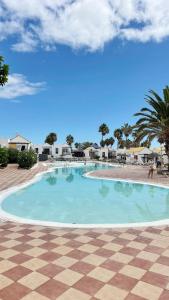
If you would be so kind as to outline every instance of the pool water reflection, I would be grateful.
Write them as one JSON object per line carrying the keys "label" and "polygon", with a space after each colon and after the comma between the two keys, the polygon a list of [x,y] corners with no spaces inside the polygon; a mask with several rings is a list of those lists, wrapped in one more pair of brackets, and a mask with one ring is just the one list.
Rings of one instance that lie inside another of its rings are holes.
{"label": "pool water reflection", "polygon": [[98,179],[94,180],[83,176],[84,173],[95,170],[110,167],[103,165],[89,165],[85,166],[67,168],[67,167],[55,169],[53,172],[45,174],[41,180],[11,195],[4,200],[1,205],[3,210],[13,215],[28,219],[47,221],[51,221],[63,223],[90,224],[122,224],[154,221],[158,220],[169,219],[169,190],[164,188],[141,184],[116,181],[110,181]]}

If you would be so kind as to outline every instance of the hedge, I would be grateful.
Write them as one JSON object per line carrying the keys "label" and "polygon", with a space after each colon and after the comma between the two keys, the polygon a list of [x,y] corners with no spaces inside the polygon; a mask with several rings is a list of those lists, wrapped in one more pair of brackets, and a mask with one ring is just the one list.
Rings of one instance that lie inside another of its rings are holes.
{"label": "hedge", "polygon": [[8,152],[8,162],[12,164],[13,163],[17,163],[18,161],[18,157],[19,151],[16,149],[11,149],[13,148],[10,149],[9,147]]}

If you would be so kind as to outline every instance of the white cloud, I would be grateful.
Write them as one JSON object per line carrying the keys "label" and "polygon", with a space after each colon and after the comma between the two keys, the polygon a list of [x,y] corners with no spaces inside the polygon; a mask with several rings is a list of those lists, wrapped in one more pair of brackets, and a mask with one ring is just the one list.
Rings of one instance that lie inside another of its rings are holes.
{"label": "white cloud", "polygon": [[33,95],[37,93],[44,87],[44,83],[42,82],[33,83],[28,81],[25,76],[24,76],[21,74],[13,74],[9,75],[7,84],[2,87],[0,87],[0,99],[14,99],[21,96]]}
{"label": "white cloud", "polygon": [[14,0],[0,0],[0,34],[1,40],[15,34],[17,41],[12,47],[15,51],[34,51],[39,45],[45,49],[54,49],[57,44],[64,44],[76,49],[81,48],[86,48],[91,51],[104,47],[105,43],[117,38],[128,40],[134,40],[142,42],[146,42],[152,40],[159,42],[169,36],[169,0],[38,0]]}

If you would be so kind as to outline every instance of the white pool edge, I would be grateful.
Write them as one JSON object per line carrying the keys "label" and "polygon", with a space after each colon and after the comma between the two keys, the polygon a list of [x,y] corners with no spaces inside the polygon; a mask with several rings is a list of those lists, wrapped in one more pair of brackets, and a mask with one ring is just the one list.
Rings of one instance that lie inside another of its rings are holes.
{"label": "white pool edge", "polygon": [[[65,166],[56,166],[48,169],[37,174],[30,180],[22,184],[12,187],[0,192],[0,220],[5,221],[9,221],[23,224],[36,225],[51,227],[66,228],[95,229],[93,228],[99,229],[110,228],[108,229],[121,228],[133,228],[148,227],[165,226],[169,225],[169,219],[160,220],[156,221],[148,222],[129,223],[125,224],[121,223],[117,224],[91,224],[65,223],[45,221],[29,219],[23,218],[10,214],[6,212],[2,209],[1,204],[5,199],[7,197],[12,194],[33,184],[40,180],[44,174],[50,173],[54,171],[55,169],[60,168],[64,168]],[[103,180],[123,182],[130,183],[140,184],[159,187],[166,189],[169,189],[169,186],[159,184],[151,183],[147,183],[143,181],[137,181],[124,179],[114,178],[99,177],[95,176],[91,176],[92,171],[87,173],[82,176],[95,180]],[[79,162],[77,166],[77,164],[65,165],[68,167],[75,167],[80,165]],[[113,166],[112,164],[108,163],[103,163],[105,164]],[[103,162],[98,162],[101,163]]]}

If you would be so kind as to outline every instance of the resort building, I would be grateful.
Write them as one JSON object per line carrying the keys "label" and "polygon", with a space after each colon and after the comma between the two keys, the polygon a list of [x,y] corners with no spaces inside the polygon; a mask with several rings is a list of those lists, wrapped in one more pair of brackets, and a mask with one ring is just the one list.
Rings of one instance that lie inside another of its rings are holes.
{"label": "resort building", "polygon": [[30,141],[20,135],[15,135],[17,136],[9,140],[8,145],[9,149],[10,148],[16,149],[20,151],[29,150],[31,148],[32,144]]}
{"label": "resort building", "polygon": [[146,147],[134,147],[136,148],[131,148],[128,150],[127,151],[127,161],[129,160],[131,162],[137,162],[141,164],[143,163],[147,163],[150,160],[152,160],[152,155],[151,157],[152,152],[153,151]]}
{"label": "resort building", "polygon": [[128,163],[135,163],[142,164],[146,163],[150,160],[154,159],[153,152],[152,150],[146,147],[132,147],[134,148],[126,149],[127,148],[122,149],[118,149],[117,152],[117,158],[120,162],[121,161]]}
{"label": "resort building", "polygon": [[97,158],[100,159],[104,159],[104,158],[106,159],[116,157],[116,151],[106,146],[104,147],[100,147],[96,144],[91,145],[93,146],[87,148],[84,150],[85,158],[88,159],[93,159]]}
{"label": "resort building", "polygon": [[35,144],[33,147],[37,154],[40,155],[45,155],[50,156],[56,158],[65,157],[69,158],[72,157],[71,150],[70,146],[66,144],[62,144],[50,145],[46,143],[45,144],[41,144],[37,145]]}
{"label": "resort building", "polygon": [[58,144],[50,145],[46,143],[42,144],[32,144],[29,140],[22,136],[18,134],[13,138],[10,139],[0,138],[0,148],[5,147],[15,149],[22,151],[31,149],[31,148],[35,150],[38,156],[39,160],[46,160],[51,157],[58,159],[68,159],[73,157],[77,157],[87,159],[87,160],[92,159],[111,159],[115,161],[120,162],[131,164],[145,164],[151,161],[155,161],[159,160],[166,165],[168,162],[168,158],[165,152],[164,146],[159,147],[151,149],[146,147],[133,147],[129,149],[123,148],[125,149],[119,149],[115,150],[107,146],[101,147],[96,143],[94,143],[89,147],[84,150],[80,148],[78,149],[72,148],[66,144]]}

